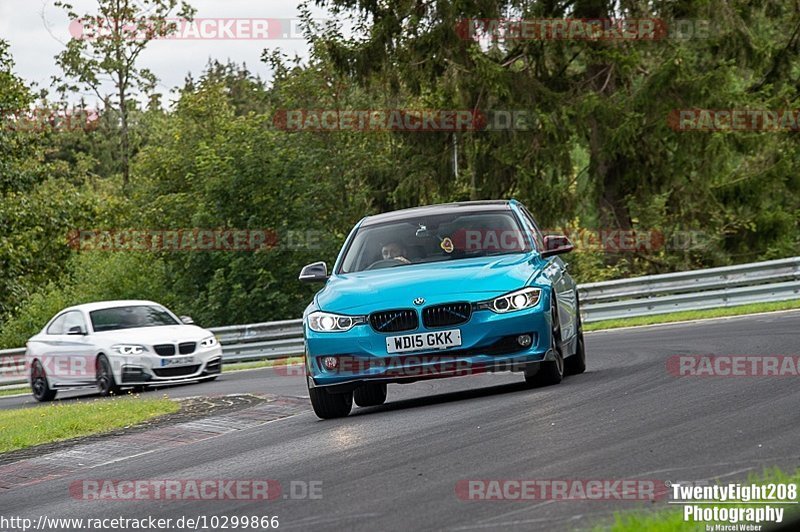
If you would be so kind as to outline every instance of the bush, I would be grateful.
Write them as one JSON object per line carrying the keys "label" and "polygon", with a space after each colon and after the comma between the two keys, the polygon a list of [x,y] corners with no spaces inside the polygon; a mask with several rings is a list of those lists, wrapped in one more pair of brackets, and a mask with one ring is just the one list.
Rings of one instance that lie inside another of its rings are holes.
{"label": "bush", "polygon": [[13,312],[7,321],[0,326],[0,348],[14,348],[23,346],[29,337],[40,331],[47,321],[63,308],[88,302],[124,299],[150,299],[170,307],[175,302],[168,289],[167,272],[163,261],[150,254],[89,252],[75,255],[69,260],[65,276],[57,282],[51,282],[32,294],[27,301]]}

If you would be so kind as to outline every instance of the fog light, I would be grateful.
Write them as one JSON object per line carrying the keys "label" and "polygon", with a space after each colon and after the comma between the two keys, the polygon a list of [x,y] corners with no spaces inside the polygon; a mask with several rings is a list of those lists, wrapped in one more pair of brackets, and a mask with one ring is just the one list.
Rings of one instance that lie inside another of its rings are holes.
{"label": "fog light", "polygon": [[324,357],[322,361],[323,363],[324,368],[330,370],[336,369],[338,366],[338,360],[336,357],[328,356],[329,357]]}
{"label": "fog light", "polygon": [[524,335],[520,335],[517,337],[517,341],[519,345],[523,347],[527,347],[531,345],[532,341],[531,335],[525,334]]}

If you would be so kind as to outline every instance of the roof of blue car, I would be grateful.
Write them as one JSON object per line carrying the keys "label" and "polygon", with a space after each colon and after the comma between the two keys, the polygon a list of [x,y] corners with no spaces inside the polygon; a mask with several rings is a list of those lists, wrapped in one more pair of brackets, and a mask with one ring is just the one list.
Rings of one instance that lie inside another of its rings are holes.
{"label": "roof of blue car", "polygon": [[508,208],[512,200],[482,200],[480,201],[474,201],[458,202],[423,206],[393,211],[366,217],[363,221],[361,225],[369,225],[407,218],[411,216],[420,216],[442,214],[460,209],[472,211],[496,211],[499,209]]}

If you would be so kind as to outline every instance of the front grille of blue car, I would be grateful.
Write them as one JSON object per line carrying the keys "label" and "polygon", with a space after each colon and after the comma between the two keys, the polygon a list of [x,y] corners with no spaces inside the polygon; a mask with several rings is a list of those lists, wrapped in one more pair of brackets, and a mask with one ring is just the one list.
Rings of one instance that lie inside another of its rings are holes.
{"label": "front grille of blue car", "polygon": [[422,315],[423,323],[427,328],[432,328],[457,325],[467,322],[471,318],[472,307],[471,303],[461,302],[459,303],[452,303],[426,307],[423,311]]}
{"label": "front grille of blue car", "polygon": [[418,325],[418,320],[416,311],[412,309],[399,309],[372,313],[369,317],[370,324],[375,331],[383,333],[394,332],[408,331],[416,329]]}

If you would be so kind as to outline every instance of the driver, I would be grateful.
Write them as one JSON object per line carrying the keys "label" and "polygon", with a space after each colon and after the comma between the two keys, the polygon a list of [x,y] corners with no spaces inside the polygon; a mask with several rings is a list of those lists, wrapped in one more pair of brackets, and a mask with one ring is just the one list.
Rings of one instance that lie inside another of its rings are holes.
{"label": "driver", "polygon": [[390,242],[382,247],[381,252],[383,260],[388,260],[393,259],[405,263],[410,263],[410,260],[405,257],[406,253],[406,250],[402,243],[396,242]]}

